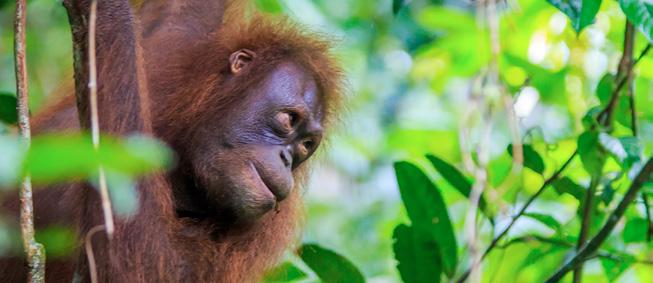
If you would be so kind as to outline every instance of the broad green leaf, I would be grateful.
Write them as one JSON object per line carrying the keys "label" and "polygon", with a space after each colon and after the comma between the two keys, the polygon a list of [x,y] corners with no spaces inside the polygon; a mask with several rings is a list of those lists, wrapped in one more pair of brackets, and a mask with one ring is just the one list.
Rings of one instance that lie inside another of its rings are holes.
{"label": "broad green leaf", "polygon": [[623,237],[624,243],[646,242],[647,238],[648,224],[646,219],[638,217],[634,218],[628,219],[625,225],[623,232]]}
{"label": "broad green leaf", "polygon": [[0,121],[9,124],[15,124],[17,121],[17,101],[16,97],[11,94],[5,93],[0,93]]}
{"label": "broad green leaf", "polygon": [[587,26],[593,23],[596,15],[599,10],[601,4],[601,0],[546,0],[552,5],[568,16],[571,21],[573,29],[574,28],[578,34]]}
{"label": "broad green leaf", "polygon": [[393,236],[394,241],[393,246],[395,257],[398,263],[397,268],[403,281],[407,283],[421,283],[440,282],[442,270],[442,263],[440,255],[438,251],[438,246],[433,239],[428,239],[423,237],[412,228],[404,224],[400,224],[394,229]]}
{"label": "broad green leaf", "polygon": [[621,164],[623,168],[629,168],[635,163],[641,160],[642,150],[639,141],[636,137],[627,137],[617,138],[605,133],[599,133],[599,141],[602,147],[609,153]]}
{"label": "broad green leaf", "polygon": [[139,175],[165,166],[170,163],[171,157],[169,150],[159,142],[145,137],[132,137],[121,140],[116,140],[103,135],[99,151],[95,153],[89,137],[81,135],[69,135],[67,136],[43,136],[35,137],[25,160],[25,170],[31,174],[33,180],[37,183],[42,183],[62,181],[67,181],[71,179],[92,177],[97,175],[99,165],[102,164],[107,171],[113,171],[132,176]]}
{"label": "broad green leaf", "polygon": [[393,0],[393,7],[392,5],[393,14],[397,14],[402,8],[408,4],[408,0]]}
{"label": "broad green leaf", "polygon": [[[455,167],[442,159],[429,153],[426,157],[445,180],[449,183],[460,193],[464,196],[468,198],[470,194],[472,186],[471,182]],[[489,220],[493,222],[492,214],[489,210],[484,196],[482,194],[479,203],[479,207],[482,212],[487,216]]]}
{"label": "broad green leaf", "polygon": [[594,131],[586,131],[579,136],[578,141],[578,153],[585,169],[589,174],[593,176],[597,174],[601,174],[606,158],[606,154],[603,149],[600,145],[599,138],[599,134]]}
{"label": "broad green leaf", "polygon": [[558,194],[568,193],[581,202],[583,201],[585,193],[585,188],[584,188],[576,183],[568,177],[566,176],[556,180],[552,184]]}
{"label": "broad green leaf", "polygon": [[524,216],[534,219],[547,226],[553,230],[557,233],[562,231],[562,225],[553,217],[549,215],[538,213],[524,213]]}
{"label": "broad green leaf", "polygon": [[361,272],[348,260],[342,256],[330,250],[323,248],[316,244],[305,244],[300,248],[299,255],[302,259],[316,274],[324,283],[355,283],[366,282]]}
{"label": "broad green leaf", "polygon": [[259,9],[265,12],[276,14],[283,12],[283,8],[279,1],[280,0],[255,0],[255,3]]}
{"label": "broad green leaf", "polygon": [[[537,151],[536,152],[532,146],[533,145],[525,144],[522,146],[523,150],[523,165],[528,168],[539,174],[543,174],[545,169],[545,164],[543,160]],[[514,145],[510,144],[507,149],[508,153],[513,157],[513,146]]]}
{"label": "broad green leaf", "polygon": [[622,10],[626,16],[628,20],[632,22],[634,26],[638,28],[651,43],[653,43],[653,2],[646,0],[618,0]]}
{"label": "broad green leaf", "polygon": [[436,242],[441,252],[444,270],[450,278],[456,270],[457,260],[457,245],[452,225],[448,214],[446,205],[437,187],[431,181],[426,174],[421,171],[418,167],[408,162],[401,161],[394,164],[396,174],[401,196],[412,225],[416,232],[431,236]]}
{"label": "broad green leaf", "polygon": [[604,107],[608,105],[610,98],[615,87],[614,79],[614,75],[610,74],[605,74],[602,78],[597,86],[596,93],[602,106]]}
{"label": "broad green leaf", "polygon": [[292,282],[298,280],[303,279],[307,277],[306,273],[300,269],[291,262],[284,262],[284,263],[276,267],[267,273],[265,277],[264,282],[270,283],[283,282]]}
{"label": "broad green leaf", "polygon": [[597,129],[601,128],[601,125],[599,124],[597,119],[599,114],[602,112],[603,108],[599,106],[595,106],[597,107],[593,107],[589,110],[587,112],[582,118],[582,122],[584,129],[589,130]]}
{"label": "broad green leaf", "polygon": [[74,254],[78,242],[77,239],[77,233],[70,228],[59,226],[49,226],[42,229],[38,229],[35,234],[36,241],[44,245],[49,260],[56,259],[70,259],[71,255]]}
{"label": "broad green leaf", "polygon": [[600,258],[600,261],[606,275],[608,282],[616,282],[620,275],[630,267],[634,262],[634,258],[627,256],[620,256],[618,261],[614,259],[608,258]]}

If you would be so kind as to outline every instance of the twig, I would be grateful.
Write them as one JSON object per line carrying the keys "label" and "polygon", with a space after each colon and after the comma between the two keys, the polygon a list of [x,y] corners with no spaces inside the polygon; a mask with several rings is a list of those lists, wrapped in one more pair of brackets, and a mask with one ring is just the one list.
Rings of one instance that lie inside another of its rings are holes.
{"label": "twig", "polygon": [[617,207],[607,219],[608,219],[601,229],[584,247],[579,250],[577,254],[559,269],[554,275],[549,278],[546,282],[558,282],[571,270],[582,264],[589,256],[593,255],[610,234],[625,212],[628,206],[633,202],[644,183],[648,181],[653,171],[653,158],[650,158],[633,181],[630,187]]}
{"label": "twig", "polygon": [[[627,95],[629,99],[629,103],[631,118],[631,128],[633,136],[636,137],[638,136],[638,126],[637,111],[635,99],[634,83],[632,70],[627,78],[628,90]],[[642,193],[641,195],[642,201],[644,205],[647,225],[647,229],[646,236],[647,242],[651,242],[651,238],[653,235],[653,222],[651,217],[649,200],[646,194]],[[635,61],[633,65],[640,61],[646,54],[651,48],[651,44],[648,44]]]}
{"label": "twig", "polygon": [[101,231],[105,229],[105,225],[97,225],[89,230],[86,235],[85,240],[85,250],[89,266],[89,271],[92,283],[98,283],[97,274],[97,269],[93,250],[92,243],[92,238],[94,234]]}
{"label": "twig", "polygon": [[633,25],[627,20],[624,37],[624,52],[619,63],[618,71],[616,77],[618,81],[617,87],[614,89],[609,102],[605,109],[597,117],[599,122],[607,128],[610,129],[612,124],[614,111],[616,107],[621,90],[632,75],[633,68],[648,51],[648,47],[643,51],[636,61],[633,61],[633,51],[635,36],[634,38],[635,32]]}
{"label": "twig", "polygon": [[[515,238],[503,245],[498,245],[496,248],[505,249],[514,244],[524,242],[528,242],[535,241],[548,244],[566,247],[574,247],[573,243],[560,239],[553,238],[549,238],[537,235],[528,235]],[[586,259],[589,260],[596,257],[613,260],[614,261],[623,261],[627,258],[632,258],[633,262],[641,264],[649,265],[653,265],[653,260],[635,258],[635,256],[630,255],[621,253],[621,257],[610,252],[604,251],[598,251],[595,256],[591,256]]]}
{"label": "twig", "polygon": [[[614,118],[614,111],[620,96],[621,90],[632,78],[633,67],[634,65],[633,56],[633,52],[635,37],[635,30],[633,25],[627,20],[624,35],[624,48],[622,56],[620,60],[616,77],[620,80],[619,84],[613,91],[609,103],[598,117],[599,123],[609,130],[610,132]],[[595,176],[601,172],[593,172],[592,180],[585,199],[584,208],[582,216],[582,223],[578,241],[578,249],[580,249],[585,243],[591,221],[591,206],[593,203],[595,190],[599,180],[595,179],[601,176]],[[579,283],[581,279],[583,266],[582,262],[574,270],[573,283]]]}
{"label": "twig", "polygon": [[[97,8],[97,0],[92,0],[90,8],[89,22],[88,45],[89,78],[88,85],[90,98],[91,124],[92,141],[94,149],[97,155],[99,150],[100,140],[99,117],[98,113],[97,92],[97,77],[96,54],[96,30]],[[98,169],[99,177],[99,188],[107,236],[111,240],[114,230],[114,225],[112,207],[107,185],[104,168],[101,164]]]}
{"label": "twig", "polygon": [[[595,197],[597,187],[600,181],[601,175],[601,171],[592,173],[590,184],[588,189],[586,192],[585,198],[582,204],[583,208],[581,216],[581,226],[577,242],[577,251],[585,245],[589,232],[591,225],[594,207]],[[575,283],[579,283],[581,280],[583,270],[583,266],[581,265],[575,269],[574,273],[573,282]]]}
{"label": "twig", "polygon": [[[544,191],[544,190],[556,180],[568,166],[577,154],[576,150],[559,169],[545,181],[535,194],[532,195],[521,208],[517,214],[513,216],[510,223],[494,238],[481,257],[480,260],[481,261],[496,247],[500,240],[502,240],[517,221],[524,214],[527,209]],[[471,270],[467,269],[456,282],[462,283],[466,280]]]}
{"label": "twig", "polygon": [[[16,0],[16,6],[14,26],[15,35],[14,38],[14,47],[17,94],[17,104],[19,132],[28,149],[31,141],[31,135],[29,114],[28,81],[25,52],[26,0]],[[29,282],[44,282],[45,276],[45,252],[43,246],[34,239],[35,234],[33,221],[34,215],[31,181],[30,176],[26,175],[21,183],[20,196],[20,215],[21,231],[24,250],[26,254],[29,268],[29,273],[28,278]]]}

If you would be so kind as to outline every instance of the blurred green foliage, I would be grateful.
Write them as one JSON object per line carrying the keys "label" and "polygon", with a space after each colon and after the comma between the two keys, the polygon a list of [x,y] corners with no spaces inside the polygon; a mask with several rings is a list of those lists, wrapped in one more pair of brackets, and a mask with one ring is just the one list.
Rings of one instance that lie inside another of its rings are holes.
{"label": "blurred green foliage", "polygon": [[[623,78],[616,75],[622,52],[626,18],[637,28],[633,55],[638,56],[653,39],[653,5],[647,0],[600,1],[582,0],[557,1],[521,0],[497,2],[499,54],[493,59],[490,31],[484,10],[476,6],[477,1],[383,0],[255,0],[265,12],[288,15],[313,29],[333,35],[338,42],[335,50],[347,71],[351,92],[347,100],[347,110],[324,151],[320,153],[306,193],[308,217],[303,240],[321,244],[310,247],[311,254],[293,255],[267,278],[269,282],[351,280],[425,282],[459,278],[471,264],[470,242],[475,241],[482,252],[536,192],[538,197],[480,265],[482,282],[540,282],[552,274],[575,252],[583,216],[582,210],[589,187],[596,189],[589,237],[602,225],[606,216],[612,212],[653,150],[653,55],[644,55],[634,68],[632,86],[638,134],[634,135],[627,87],[616,102],[612,127],[608,130],[597,120]],[[168,159],[156,142],[107,141],[106,155],[94,155],[83,137],[36,139],[25,164],[38,182],[92,177],[99,160],[112,169],[110,181],[127,214],[135,209],[132,175],[165,164]],[[593,259],[586,261],[583,280],[593,282],[649,282],[653,276],[650,210],[643,199],[653,197],[653,184],[648,183]],[[40,111],[48,94],[57,92],[71,76],[71,41],[64,10],[56,1],[34,0],[28,4],[28,59],[32,113]],[[15,139],[15,115],[7,105],[14,93],[13,56],[10,44],[0,45],[0,180],[10,185],[23,172],[18,160],[25,158],[21,143]],[[475,238],[470,237],[467,222],[478,174],[468,163],[484,165],[487,181],[478,203]],[[0,41],[12,42],[12,2],[0,0]],[[513,165],[515,146],[506,98],[517,119],[518,137],[523,145],[523,171]],[[64,233],[38,233],[51,254],[64,249]],[[489,91],[481,78],[486,78],[495,59],[502,91]],[[551,184],[552,188],[537,192],[577,149],[579,154]],[[0,221],[0,252],[11,246],[6,226]],[[487,146],[487,157],[477,152],[481,145]],[[488,138],[483,139],[489,121],[492,127]]]}

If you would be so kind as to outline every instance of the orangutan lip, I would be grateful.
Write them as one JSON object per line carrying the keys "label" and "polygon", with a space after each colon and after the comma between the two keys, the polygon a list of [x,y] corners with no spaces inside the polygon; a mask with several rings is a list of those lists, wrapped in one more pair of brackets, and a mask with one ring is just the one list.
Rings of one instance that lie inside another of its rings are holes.
{"label": "orangutan lip", "polygon": [[251,161],[249,162],[252,169],[253,169],[257,176],[259,180],[265,187],[269,192],[271,192],[275,199],[275,203],[276,202],[278,197],[277,197],[276,193],[272,190],[270,188],[266,183],[262,177],[259,171],[255,165]]}

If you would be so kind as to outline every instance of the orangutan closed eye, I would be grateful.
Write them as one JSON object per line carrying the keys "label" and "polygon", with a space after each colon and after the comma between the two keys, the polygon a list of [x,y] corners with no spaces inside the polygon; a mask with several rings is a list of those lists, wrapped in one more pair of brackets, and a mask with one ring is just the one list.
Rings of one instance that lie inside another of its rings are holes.
{"label": "orangutan closed eye", "polygon": [[[155,136],[170,145],[176,155],[177,165],[169,172],[161,172],[144,178],[139,184],[139,212],[128,219],[118,219],[113,239],[109,241],[100,232],[92,238],[99,282],[251,282],[260,280],[262,273],[279,260],[285,249],[296,240],[298,234],[295,230],[300,215],[302,182],[307,161],[318,149],[342,93],[342,71],[330,54],[330,44],[283,18],[274,18],[246,11],[250,7],[237,0],[162,0],[140,1],[134,14],[128,0],[98,1],[97,28],[98,101],[102,131],[116,136],[136,132]],[[35,196],[36,226],[41,227],[53,224],[68,226],[77,231],[79,239],[84,239],[91,228],[103,223],[98,194],[86,184],[76,183],[37,190]],[[89,264],[82,244],[70,257],[48,259],[46,277],[48,282],[90,281]],[[34,128],[37,133],[79,129],[74,97],[70,95],[34,118]],[[86,55],[87,36],[84,17],[89,13],[89,0],[63,0],[72,21],[85,28],[73,29],[73,39]],[[0,259],[0,282],[24,282],[27,270],[21,257]],[[6,209],[17,211],[18,204],[15,200],[4,205]],[[77,86],[85,90],[83,75]],[[78,63],[87,66],[84,54]]]}

